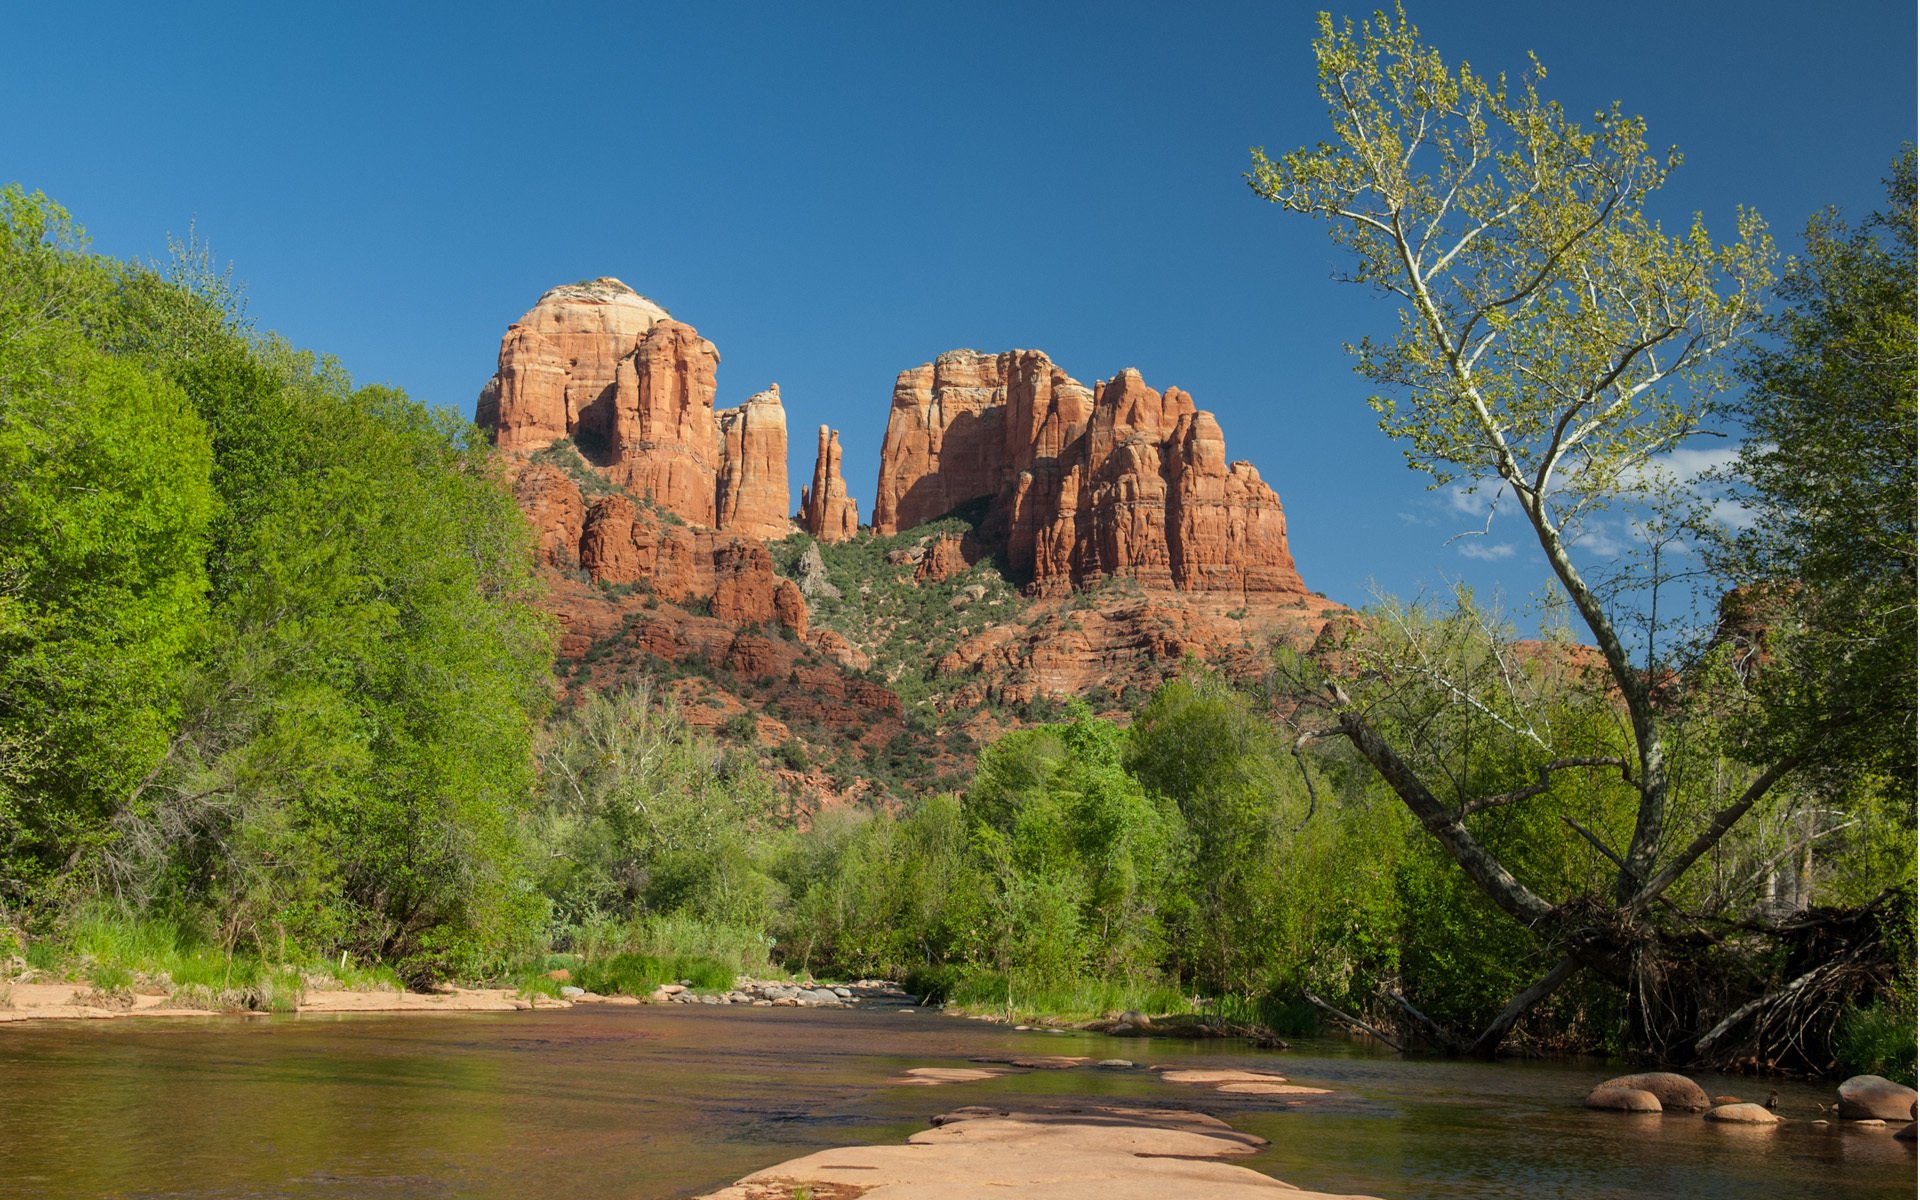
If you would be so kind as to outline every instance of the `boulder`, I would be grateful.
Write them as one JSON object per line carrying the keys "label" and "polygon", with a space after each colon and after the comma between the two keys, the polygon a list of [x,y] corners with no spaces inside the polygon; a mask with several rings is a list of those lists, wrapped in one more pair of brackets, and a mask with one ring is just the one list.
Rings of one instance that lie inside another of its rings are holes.
{"label": "boulder", "polygon": [[1774,1125],[1783,1120],[1761,1104],[1746,1102],[1718,1105],[1708,1110],[1704,1116],[1707,1120],[1716,1122],[1755,1125]]}
{"label": "boulder", "polygon": [[1663,1111],[1661,1102],[1654,1094],[1643,1089],[1604,1083],[1595,1087],[1585,1099],[1584,1106],[1590,1109],[1636,1113],[1659,1113]]}
{"label": "boulder", "polygon": [[1880,1119],[1888,1121],[1909,1122],[1913,1120],[1916,1097],[1915,1089],[1898,1084],[1878,1075],[1860,1075],[1848,1079],[1838,1085],[1837,1115],[1844,1120]]}
{"label": "boulder", "polygon": [[1693,1112],[1705,1111],[1710,1105],[1707,1095],[1698,1084],[1684,1076],[1670,1072],[1645,1072],[1610,1079],[1598,1086],[1606,1088],[1638,1089],[1652,1094],[1659,1100],[1662,1108],[1668,1111]]}
{"label": "boulder", "polygon": [[808,544],[802,554],[795,569],[798,586],[806,599],[840,599],[842,594],[832,583],[817,544]]}

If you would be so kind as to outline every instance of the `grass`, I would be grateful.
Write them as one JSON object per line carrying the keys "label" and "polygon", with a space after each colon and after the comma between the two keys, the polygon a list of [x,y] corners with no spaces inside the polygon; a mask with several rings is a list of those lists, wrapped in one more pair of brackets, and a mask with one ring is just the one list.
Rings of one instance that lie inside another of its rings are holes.
{"label": "grass", "polygon": [[103,907],[80,912],[59,935],[29,940],[21,955],[29,966],[48,975],[84,981],[103,996],[131,995],[135,990],[158,988],[166,990],[170,1007],[286,1012],[295,1010],[308,989],[321,988],[361,991],[405,989],[398,975],[386,965],[362,967],[346,960],[271,962],[245,952],[230,954],[181,922],[162,916],[129,917]]}
{"label": "grass", "polygon": [[547,956],[538,967],[523,970],[519,978],[522,987],[544,992],[549,984],[557,991],[560,982],[546,978],[546,972],[559,967],[569,970],[573,984],[601,994],[645,995],[660,985],[684,981],[697,990],[721,991],[731,988],[740,975],[764,976],[778,974],[768,955],[768,942],[758,931],[705,920],[688,914],[647,915],[626,923],[594,925],[578,930],[572,940],[576,954]]}
{"label": "grass", "polygon": [[1867,1007],[1850,1009],[1843,1015],[1836,1031],[1835,1044],[1839,1063],[1850,1074],[1875,1074],[1912,1087],[1916,1079],[1916,1039],[1915,1010],[1911,994],[1903,995],[1896,992],[1892,999],[1883,999]]}
{"label": "grass", "polygon": [[1195,1012],[1191,998],[1176,986],[1159,982],[1079,978],[1043,983],[1008,979],[1007,975],[983,969],[950,966],[910,971],[902,987],[916,996],[972,1011],[996,1011],[1023,1020],[1092,1021],[1132,1010],[1155,1017]]}

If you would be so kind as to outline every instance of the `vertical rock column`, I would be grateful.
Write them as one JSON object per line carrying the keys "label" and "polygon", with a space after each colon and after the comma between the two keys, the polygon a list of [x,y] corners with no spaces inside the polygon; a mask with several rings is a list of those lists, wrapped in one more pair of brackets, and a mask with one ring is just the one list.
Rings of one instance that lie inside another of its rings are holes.
{"label": "vertical rock column", "polygon": [[717,529],[754,538],[776,540],[790,533],[786,417],[776,383],[736,408],[717,413],[720,442],[717,501]]}
{"label": "vertical rock column", "polygon": [[803,488],[800,518],[803,528],[817,539],[831,543],[844,541],[853,537],[858,527],[857,506],[849,496],[841,470],[842,452],[838,433],[824,425],[819,428],[817,452],[811,487]]}

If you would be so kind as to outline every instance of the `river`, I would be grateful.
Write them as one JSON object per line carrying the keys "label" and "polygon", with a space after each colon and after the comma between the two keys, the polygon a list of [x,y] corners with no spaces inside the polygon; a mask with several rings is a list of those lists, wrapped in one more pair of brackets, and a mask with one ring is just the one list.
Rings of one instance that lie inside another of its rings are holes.
{"label": "river", "polygon": [[[1325,1041],[1269,1053],[1242,1044],[1025,1032],[925,1011],[759,1009],[666,1006],[497,1014],[125,1020],[0,1026],[0,1196],[185,1198],[556,1197],[575,1200],[689,1197],[786,1158],[841,1144],[900,1141],[938,1112],[965,1104],[1102,1098],[1205,1110],[1273,1143],[1245,1164],[1303,1187],[1402,1198],[1718,1199],[1915,1196],[1915,1154],[1885,1132],[1810,1125],[1831,1088],[1783,1084],[1782,1111],[1801,1119],[1773,1131],[1711,1126],[1697,1118],[1587,1113],[1578,1101],[1606,1069],[1562,1064],[1411,1061]],[[1333,1090],[1332,1096],[1292,1102],[1175,1086],[1142,1071],[1040,1071],[930,1089],[888,1083],[903,1067],[964,1065],[976,1055],[1073,1054],[1157,1064],[1256,1067]],[[1768,1084],[1702,1076],[1707,1090],[1763,1098]]]}

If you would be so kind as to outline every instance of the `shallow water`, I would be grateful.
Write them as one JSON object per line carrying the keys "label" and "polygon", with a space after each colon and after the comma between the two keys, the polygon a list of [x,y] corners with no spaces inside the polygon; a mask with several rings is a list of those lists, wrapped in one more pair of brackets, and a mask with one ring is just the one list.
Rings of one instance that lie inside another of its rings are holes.
{"label": "shallow water", "polygon": [[[1608,1070],[1562,1065],[1406,1061],[1331,1042],[1266,1053],[1237,1042],[1185,1042],[1031,1033],[924,1012],[655,1007],[492,1014],[134,1020],[0,1026],[0,1197],[621,1197],[686,1197],[798,1154],[856,1142],[897,1143],[938,1112],[967,1104],[1110,1099],[1207,1110],[1274,1143],[1246,1164],[1301,1186],[1390,1197],[1685,1197],[1692,1199],[1915,1196],[1915,1154],[1887,1133],[1810,1126],[1831,1089],[1783,1085],[1782,1111],[1802,1119],[1770,1133],[1709,1125],[1697,1118],[1586,1113],[1578,1101]],[[930,1089],[886,1082],[906,1066],[962,1065],[971,1056],[1009,1053],[1078,1054],[1164,1064],[1259,1067],[1334,1091],[1314,1100],[1238,1097],[1165,1083],[1143,1072],[1041,1071]],[[1701,1078],[1708,1090],[1762,1098],[1768,1086],[1750,1080]]]}

